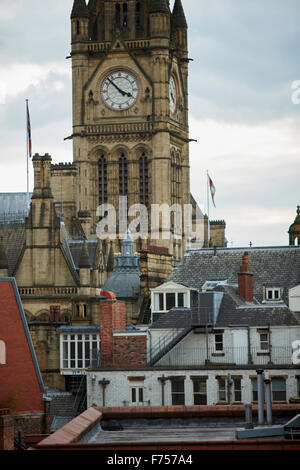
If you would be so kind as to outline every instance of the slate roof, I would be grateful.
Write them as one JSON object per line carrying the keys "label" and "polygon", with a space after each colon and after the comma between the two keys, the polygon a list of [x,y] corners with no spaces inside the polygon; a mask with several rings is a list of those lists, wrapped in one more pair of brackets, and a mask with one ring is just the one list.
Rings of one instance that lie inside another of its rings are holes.
{"label": "slate roof", "polygon": [[8,263],[8,275],[13,276],[25,243],[25,226],[23,222],[0,222],[0,239],[2,239],[2,243],[5,251]]}
{"label": "slate roof", "polygon": [[[76,269],[78,270],[80,264],[82,268],[83,267],[93,267],[96,259],[98,240],[85,240],[87,252],[84,246],[84,241],[74,241],[68,240],[68,245],[70,250],[70,254],[74,263]],[[85,254],[84,258],[81,256]]]}
{"label": "slate roof", "polygon": [[246,249],[244,248],[235,248],[217,249],[216,256],[214,256],[214,250],[210,249],[205,249],[192,252],[184,258],[181,262],[174,270],[168,280],[195,288],[200,289],[207,280],[223,280],[227,279],[229,284],[237,285],[240,268],[243,254],[247,250],[251,255],[251,269],[254,276],[254,295],[258,302],[262,302],[263,298],[263,286],[284,288],[283,299],[287,304],[288,300],[288,289],[300,284],[300,246],[288,246],[286,247],[267,247]]}
{"label": "slate roof", "polygon": [[172,308],[168,313],[164,313],[154,322],[150,325],[150,329],[166,329],[185,328],[191,326],[192,322],[191,317],[191,309],[187,308]]}
{"label": "slate roof", "polygon": [[[5,221],[24,220],[28,213],[27,193],[0,193],[0,221]],[[32,193],[29,194],[31,199]]]}
{"label": "slate roof", "polygon": [[215,327],[224,327],[241,325],[253,327],[282,326],[286,326],[299,325],[299,323],[286,304],[279,305],[261,304],[255,303],[251,306],[245,302],[243,300],[237,293],[236,289],[231,286],[223,286],[216,289],[224,291],[224,295],[217,321]]}

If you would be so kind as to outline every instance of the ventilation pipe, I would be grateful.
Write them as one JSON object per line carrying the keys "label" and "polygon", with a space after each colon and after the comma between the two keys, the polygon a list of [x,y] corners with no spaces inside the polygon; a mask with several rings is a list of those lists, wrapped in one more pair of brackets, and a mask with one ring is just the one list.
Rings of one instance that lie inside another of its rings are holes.
{"label": "ventilation pipe", "polygon": [[266,406],[266,412],[267,424],[271,426],[273,424],[272,413],[272,407],[271,388],[271,381],[270,379],[266,379],[264,380],[265,386]]}
{"label": "ventilation pipe", "polygon": [[262,426],[263,424],[264,426],[264,377],[263,370],[260,369],[256,371],[257,373],[257,378],[258,398],[258,425]]}

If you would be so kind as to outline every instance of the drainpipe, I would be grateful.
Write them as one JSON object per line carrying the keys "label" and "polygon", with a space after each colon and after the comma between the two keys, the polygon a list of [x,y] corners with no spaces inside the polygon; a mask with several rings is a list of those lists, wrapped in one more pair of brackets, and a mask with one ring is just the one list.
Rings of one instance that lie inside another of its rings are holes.
{"label": "drainpipe", "polygon": [[252,408],[252,404],[245,404],[245,429],[253,429],[253,425]]}
{"label": "drainpipe", "polygon": [[264,425],[264,377],[263,370],[260,369],[256,371],[257,373],[257,378],[258,398],[258,425]]}
{"label": "drainpipe", "polygon": [[105,378],[100,381],[99,382],[100,385],[102,385],[102,397],[103,407],[105,407],[106,406],[105,401],[105,391],[106,387],[110,382],[111,381],[107,380]]}
{"label": "drainpipe", "polygon": [[250,328],[248,324],[247,329],[247,334],[248,350],[248,364],[253,364],[252,358],[251,347],[250,332]]}
{"label": "drainpipe", "polygon": [[272,415],[272,407],[271,388],[271,380],[269,379],[265,379],[264,381],[265,385],[266,405],[267,420],[267,424],[271,426],[273,424]]}
{"label": "drainpipe", "polygon": [[227,403],[230,404],[231,402],[231,387],[232,383],[230,374],[228,372],[227,377]]}
{"label": "drainpipe", "polygon": [[272,364],[273,363],[272,358],[272,350],[271,333],[271,328],[269,324],[268,338],[269,340],[269,364]]}
{"label": "drainpipe", "polygon": [[162,377],[158,377],[158,379],[161,383],[162,387],[162,406],[165,406],[165,395],[164,390],[166,382],[168,379],[168,377],[166,377],[163,375]]}
{"label": "drainpipe", "polygon": [[149,341],[149,359],[151,363],[152,360],[152,337],[150,329],[148,327]]}

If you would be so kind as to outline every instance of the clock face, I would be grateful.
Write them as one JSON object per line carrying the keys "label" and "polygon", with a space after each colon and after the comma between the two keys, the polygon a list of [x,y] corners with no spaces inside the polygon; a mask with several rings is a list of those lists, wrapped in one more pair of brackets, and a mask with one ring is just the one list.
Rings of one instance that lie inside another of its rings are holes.
{"label": "clock face", "polygon": [[133,106],[136,102],[139,92],[139,88],[137,79],[130,73],[125,71],[119,70],[120,71],[113,72],[106,76],[101,86],[101,93],[102,99],[106,106],[114,110],[119,111],[126,110]]}
{"label": "clock face", "polygon": [[170,103],[170,110],[173,115],[176,111],[177,105],[177,90],[175,80],[173,76],[172,76],[170,80],[169,88],[170,90],[170,97],[169,95]]}

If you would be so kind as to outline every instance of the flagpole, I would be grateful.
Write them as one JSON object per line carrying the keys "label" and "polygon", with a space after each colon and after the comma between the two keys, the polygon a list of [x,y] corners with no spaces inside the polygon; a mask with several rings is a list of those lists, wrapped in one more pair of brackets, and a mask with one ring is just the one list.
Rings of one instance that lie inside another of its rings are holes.
{"label": "flagpole", "polygon": [[210,239],[210,212],[209,197],[209,193],[210,189],[209,186],[209,182],[208,169],[207,171],[207,209],[208,225],[207,224],[208,247],[209,249]]}
{"label": "flagpole", "polygon": [[28,99],[26,99],[26,149],[27,155],[26,159],[27,163],[27,200],[28,210],[30,205],[29,190],[29,147],[28,124]]}

